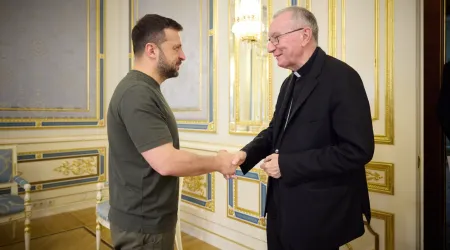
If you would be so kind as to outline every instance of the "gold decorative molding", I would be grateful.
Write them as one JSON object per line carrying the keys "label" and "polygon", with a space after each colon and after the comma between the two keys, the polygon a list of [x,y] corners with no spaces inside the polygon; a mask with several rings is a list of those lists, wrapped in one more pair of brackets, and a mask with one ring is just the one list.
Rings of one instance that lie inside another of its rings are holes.
{"label": "gold decorative molding", "polygon": [[311,11],[312,5],[311,0],[306,0],[306,7],[305,5],[306,9],[307,9]]}
{"label": "gold decorative molding", "polygon": [[[267,183],[268,178],[266,173],[262,169],[256,168],[253,169],[248,173],[244,176],[239,168],[236,172],[238,178],[234,180],[232,179],[228,180],[227,185],[227,217],[252,226],[262,229],[266,229],[266,219],[264,215],[265,203],[266,203]],[[259,190],[257,202],[258,202],[258,210],[256,211],[240,207],[238,203],[239,192],[238,191],[238,183],[243,181],[248,182],[255,183],[259,186]]]}
{"label": "gold decorative molding", "polygon": [[336,0],[328,0],[328,53],[330,56],[337,57],[337,51],[336,53],[337,47],[337,37],[336,32],[337,34],[337,29],[336,25],[337,25],[336,21],[337,13],[337,7]]}
{"label": "gold decorative molding", "polygon": [[[385,247],[383,248],[386,250],[393,250],[395,249],[394,240],[395,231],[394,224],[394,214],[392,213],[372,209],[372,216],[373,218],[383,220],[385,224],[384,231],[385,231],[384,236]],[[374,249],[377,250],[379,249]]]}
{"label": "gold decorative molding", "polygon": [[365,220],[364,224],[367,229],[368,232],[374,236],[374,250],[379,250],[379,242],[380,242],[379,238],[379,234],[375,232],[373,228],[372,228],[370,224],[368,224]]}
{"label": "gold decorative molding", "polygon": [[95,157],[91,157],[87,158],[75,159],[70,162],[68,161],[64,161],[62,165],[54,169],[55,172],[59,172],[67,176],[72,174],[77,176],[84,175],[91,175],[96,174],[97,168],[97,161]]}
{"label": "gold decorative molding", "polygon": [[347,247],[347,250],[353,250],[353,248],[351,244],[348,243],[343,246]]}
{"label": "gold decorative molding", "polygon": [[[51,190],[90,184],[95,183],[99,181],[103,181],[107,179],[107,151],[105,147],[96,147],[94,148],[81,148],[58,150],[48,150],[18,153],[18,164],[59,160],[66,160],[62,165],[53,169],[49,167],[49,171],[59,172],[68,177],[30,182],[32,192]],[[28,174],[25,171],[23,174],[25,178]],[[24,191],[19,189],[20,193]]]}
{"label": "gold decorative molding", "polygon": [[375,105],[374,106],[374,110],[372,116],[372,121],[379,120],[379,65],[380,61],[379,54],[379,46],[380,41],[379,36],[379,25],[380,17],[379,4],[379,0],[374,0],[374,14],[375,18],[374,23],[374,56],[375,60],[374,65],[374,101]]}
{"label": "gold decorative molding", "polygon": [[[385,128],[385,133],[380,135],[378,134],[375,135],[375,142],[379,144],[383,144],[394,145],[394,108],[393,85],[393,79],[394,51],[394,0],[385,0],[385,42],[386,40],[385,53],[386,58],[385,67],[385,80],[386,78],[385,87],[385,122],[384,120]],[[376,8],[379,0],[375,0]]]}
{"label": "gold decorative molding", "polygon": [[[381,249],[388,250],[394,250],[394,214],[387,212],[372,209],[371,211],[372,217],[371,224],[367,223],[367,221],[364,221],[364,225],[366,229],[364,235],[344,245],[348,250],[358,249],[367,249],[380,250],[381,243],[384,242],[384,247]],[[377,232],[373,229],[372,224],[375,219],[380,220],[384,223],[383,227],[378,229],[384,232]],[[364,239],[369,233],[373,239],[368,240]]]}
{"label": "gold decorative molding", "polygon": [[369,191],[374,192],[392,195],[394,195],[394,164],[392,163],[375,162],[371,162],[365,166],[366,172],[366,177],[368,185]]}
{"label": "gold decorative molding", "polygon": [[183,185],[181,197],[181,200],[186,203],[206,210],[211,212],[215,211],[215,173],[208,173],[208,174],[197,176],[183,177]]}
{"label": "gold decorative molding", "polygon": [[207,187],[204,176],[202,175],[203,176],[199,176],[185,177],[183,181],[183,190],[189,191],[190,195],[197,196],[202,199],[206,199],[205,194],[205,190]]}
{"label": "gold decorative molding", "polygon": [[98,181],[99,182],[105,182],[106,180],[106,176],[107,175],[103,174],[99,176]]}

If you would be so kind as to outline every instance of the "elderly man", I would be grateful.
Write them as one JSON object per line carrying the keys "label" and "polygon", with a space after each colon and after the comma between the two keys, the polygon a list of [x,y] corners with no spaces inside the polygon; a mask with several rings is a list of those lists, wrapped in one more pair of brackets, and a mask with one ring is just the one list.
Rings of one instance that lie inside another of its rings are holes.
{"label": "elderly man", "polygon": [[365,166],[372,158],[374,151],[374,137],[369,102],[361,79],[357,72],[347,64],[327,55],[318,45],[318,26],[315,16],[306,9],[298,7],[288,7],[276,13],[269,29],[268,51],[274,55],[279,67],[291,70],[292,74],[286,78],[281,87],[271,124],[239,152],[235,156],[233,163],[240,165],[244,175],[264,158],[261,168],[269,174],[268,193],[266,208],[267,218],[267,241],[269,250],[296,249],[332,250],[364,234],[363,213],[369,223],[371,214],[365,170]]}

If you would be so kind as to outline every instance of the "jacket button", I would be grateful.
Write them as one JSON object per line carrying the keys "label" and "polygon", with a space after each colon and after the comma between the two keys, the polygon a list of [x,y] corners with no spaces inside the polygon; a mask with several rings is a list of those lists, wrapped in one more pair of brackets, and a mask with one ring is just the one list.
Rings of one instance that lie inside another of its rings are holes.
{"label": "jacket button", "polygon": [[279,152],[278,148],[277,150],[276,148],[275,153],[278,154]]}

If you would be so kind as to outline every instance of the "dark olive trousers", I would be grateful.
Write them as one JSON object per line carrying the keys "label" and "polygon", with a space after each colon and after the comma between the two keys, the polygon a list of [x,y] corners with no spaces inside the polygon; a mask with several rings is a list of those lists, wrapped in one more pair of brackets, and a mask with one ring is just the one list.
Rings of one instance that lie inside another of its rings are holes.
{"label": "dark olive trousers", "polygon": [[145,234],[137,232],[127,232],[111,224],[111,229],[110,229],[113,246],[113,249],[118,250],[174,250],[175,232],[175,228],[169,232],[157,234]]}

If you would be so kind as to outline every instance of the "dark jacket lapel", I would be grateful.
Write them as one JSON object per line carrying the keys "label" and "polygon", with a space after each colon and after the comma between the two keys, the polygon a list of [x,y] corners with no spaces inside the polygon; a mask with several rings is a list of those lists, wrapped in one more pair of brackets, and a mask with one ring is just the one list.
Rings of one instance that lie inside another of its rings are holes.
{"label": "dark jacket lapel", "polygon": [[294,93],[294,101],[292,105],[292,108],[288,122],[288,124],[296,114],[296,113],[304,103],[313,91],[317,85],[318,81],[318,77],[320,73],[326,58],[325,52],[319,48],[319,50],[310,72],[304,79],[298,78],[296,84],[302,85],[298,88],[296,88],[296,93]]}

